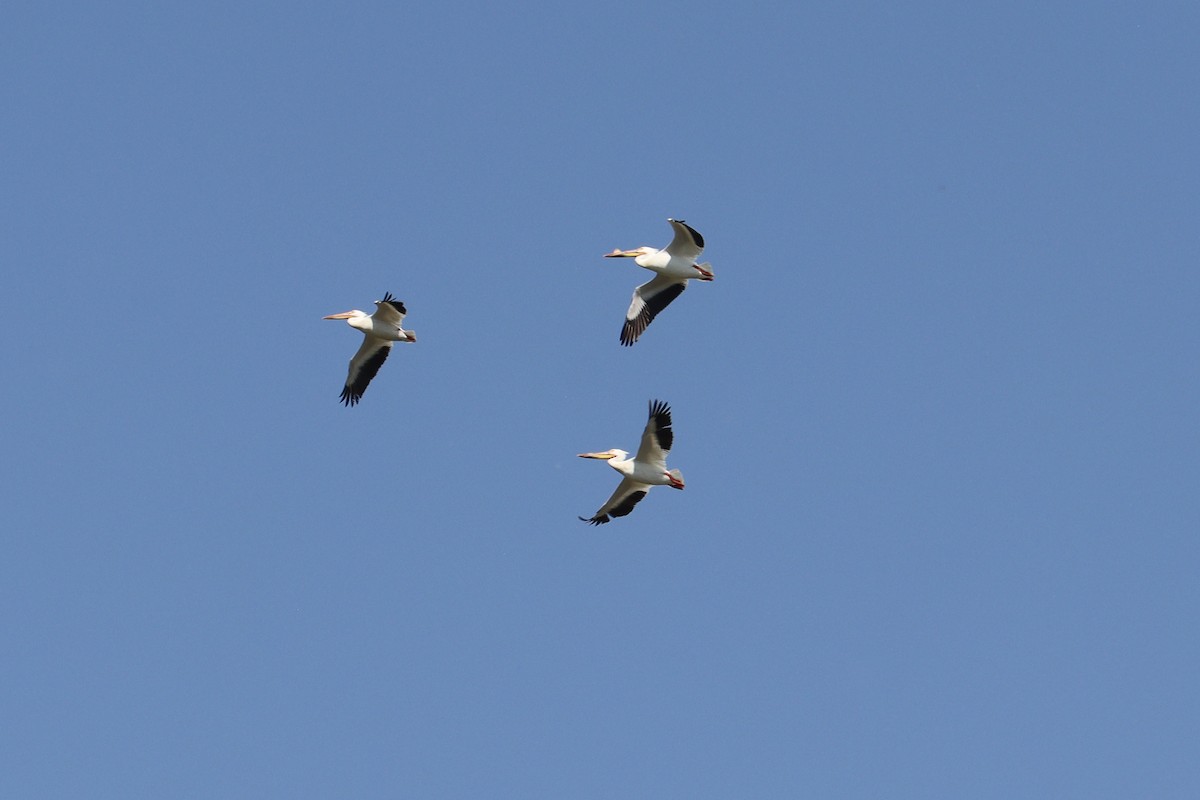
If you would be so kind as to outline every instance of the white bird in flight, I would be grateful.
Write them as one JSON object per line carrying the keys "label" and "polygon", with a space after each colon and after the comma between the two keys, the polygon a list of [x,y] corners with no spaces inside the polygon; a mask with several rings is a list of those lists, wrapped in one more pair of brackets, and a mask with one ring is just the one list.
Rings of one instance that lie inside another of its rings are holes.
{"label": "white bird in flight", "polygon": [[632,346],[659,313],[686,289],[688,280],[712,281],[714,277],[710,263],[697,264],[697,260],[704,247],[703,237],[682,220],[667,219],[675,231],[671,243],[661,250],[644,246],[630,250],[615,249],[604,257],[634,257],[636,265],[657,273],[653,279],[635,289],[620,336],[621,345]]}
{"label": "white bird in flight", "polygon": [[350,326],[364,332],[364,341],[349,363],[349,372],[340,398],[347,407],[358,404],[367,387],[389,355],[393,342],[416,342],[415,332],[402,329],[401,324],[407,313],[403,303],[386,292],[384,299],[374,302],[378,309],[371,315],[356,309],[323,317],[327,320],[345,319]]}
{"label": "white bird in flight", "polygon": [[653,485],[666,485],[682,490],[685,485],[680,470],[666,470],[666,457],[673,443],[673,437],[670,407],[665,402],[656,400],[650,402],[649,415],[636,456],[631,459],[626,451],[616,449],[600,452],[578,454],[581,458],[603,459],[623,476],[616,490],[604,505],[590,518],[578,518],[593,525],[607,524],[612,517],[627,516]]}

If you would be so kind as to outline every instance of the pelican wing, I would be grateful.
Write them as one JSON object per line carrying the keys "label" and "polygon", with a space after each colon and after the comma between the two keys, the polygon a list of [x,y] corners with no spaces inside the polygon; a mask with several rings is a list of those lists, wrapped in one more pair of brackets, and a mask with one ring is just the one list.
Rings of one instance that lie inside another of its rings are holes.
{"label": "pelican wing", "polygon": [[406,314],[406,309],[402,301],[396,300],[389,291],[382,300],[376,301],[377,311],[371,316],[375,319],[389,325],[394,325],[398,330]]}
{"label": "pelican wing", "polygon": [[650,464],[661,470],[666,471],[666,457],[673,444],[671,410],[667,402],[655,400],[650,403],[648,420],[643,432],[640,444],[635,458],[636,462]]}
{"label": "pelican wing", "polygon": [[687,285],[686,279],[677,279],[656,275],[653,279],[635,289],[620,336],[621,345],[632,346],[646,330],[652,320],[668,305],[686,289]]}
{"label": "pelican wing", "polygon": [[638,482],[628,478],[623,478],[615,491],[605,504],[590,519],[581,517],[579,519],[593,525],[607,524],[614,517],[620,517],[628,515],[634,507],[646,494],[651,485]]}
{"label": "pelican wing", "polygon": [[393,342],[369,335],[365,335],[363,343],[350,361],[348,376],[340,398],[346,406],[354,406],[359,402],[367,387],[389,355]]}
{"label": "pelican wing", "polygon": [[670,256],[696,261],[704,247],[704,240],[701,234],[681,220],[669,220],[674,232],[674,236],[671,242],[665,249]]}

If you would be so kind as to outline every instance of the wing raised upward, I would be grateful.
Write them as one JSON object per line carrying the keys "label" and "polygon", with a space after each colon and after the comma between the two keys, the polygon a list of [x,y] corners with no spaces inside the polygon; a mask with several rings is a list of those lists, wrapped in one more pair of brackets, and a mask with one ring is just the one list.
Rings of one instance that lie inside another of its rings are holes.
{"label": "wing raised upward", "polygon": [[648,420],[642,435],[635,461],[652,465],[665,472],[666,466],[666,457],[672,447],[673,441],[671,410],[666,402],[659,400],[650,401]]}
{"label": "wing raised upward", "polygon": [[657,315],[686,289],[687,281],[656,275],[653,279],[635,289],[620,336],[620,343],[625,346],[631,346],[637,341]]}
{"label": "wing raised upward", "polygon": [[668,219],[674,231],[674,237],[665,250],[671,256],[695,261],[704,249],[704,240],[701,234],[681,220]]}
{"label": "wing raised upward", "polygon": [[578,518],[594,526],[608,523],[612,517],[620,517],[628,515],[640,500],[645,497],[650,485],[634,481],[629,478],[623,478],[609,500],[590,518]]}
{"label": "wing raised upward", "polygon": [[386,324],[400,328],[401,324],[407,313],[403,302],[395,299],[390,292],[385,294],[383,299],[375,302],[377,309],[372,317]]}

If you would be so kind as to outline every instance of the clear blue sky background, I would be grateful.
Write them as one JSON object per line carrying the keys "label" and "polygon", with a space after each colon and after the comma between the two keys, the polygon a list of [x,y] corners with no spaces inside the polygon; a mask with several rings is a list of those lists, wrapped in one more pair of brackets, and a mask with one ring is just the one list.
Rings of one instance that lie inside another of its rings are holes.
{"label": "clear blue sky background", "polygon": [[[4,534],[0,571],[0,795],[7,797],[497,797],[1194,798],[1200,795],[1200,489],[1199,351],[1200,13],[1193,3],[796,3],[179,3],[9,4],[0,36],[2,181]],[[685,218],[705,235],[717,281],[692,286],[631,350],[617,343],[631,289],[649,274],[601,253],[670,240],[666,217]],[[618,476],[576,452],[636,445],[650,397],[671,401],[686,492],[655,489],[632,515],[597,530],[579,523],[609,496]],[[358,333],[320,316],[369,304],[389,290],[406,302],[419,343],[397,348],[357,409],[337,401]]]}

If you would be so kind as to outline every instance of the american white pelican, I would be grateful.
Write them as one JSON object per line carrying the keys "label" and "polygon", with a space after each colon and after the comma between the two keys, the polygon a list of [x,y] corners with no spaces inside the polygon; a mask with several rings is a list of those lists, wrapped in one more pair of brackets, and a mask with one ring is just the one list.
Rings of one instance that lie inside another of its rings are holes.
{"label": "american white pelican", "polygon": [[393,342],[416,342],[415,332],[402,329],[401,324],[407,312],[403,303],[386,292],[384,299],[374,302],[378,309],[371,316],[358,309],[322,317],[327,320],[345,319],[350,326],[364,332],[364,341],[349,363],[349,373],[340,397],[345,406],[357,405],[367,387],[389,355]]}
{"label": "american white pelican", "polygon": [[611,517],[627,516],[653,485],[666,485],[682,490],[685,485],[680,470],[666,470],[666,457],[673,443],[671,412],[666,402],[656,400],[650,402],[649,415],[636,456],[630,460],[626,451],[614,449],[603,452],[578,454],[580,458],[607,459],[609,466],[624,475],[615,491],[605,504],[590,518],[578,518],[593,525],[607,524]]}
{"label": "american white pelican", "polygon": [[630,250],[615,249],[604,257],[634,257],[636,265],[657,273],[653,279],[635,289],[620,336],[621,345],[632,346],[659,313],[686,289],[688,280],[712,281],[714,277],[710,263],[696,263],[704,247],[703,236],[681,220],[667,219],[674,230],[674,237],[665,249],[659,250],[644,246]]}

